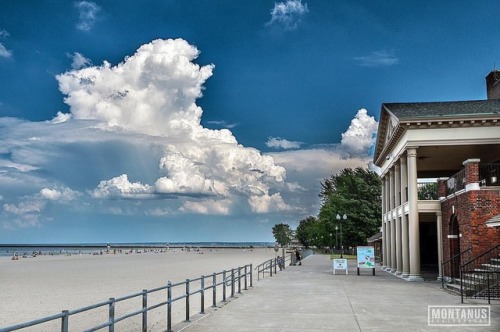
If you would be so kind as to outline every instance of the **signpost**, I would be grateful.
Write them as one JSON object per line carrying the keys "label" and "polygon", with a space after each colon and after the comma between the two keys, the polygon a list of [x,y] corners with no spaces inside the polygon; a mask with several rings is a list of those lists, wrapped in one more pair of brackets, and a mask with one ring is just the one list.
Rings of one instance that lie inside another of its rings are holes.
{"label": "signpost", "polygon": [[374,247],[372,246],[360,246],[358,247],[357,248],[357,275],[360,275],[360,269],[372,269],[372,275],[375,275],[375,262]]}
{"label": "signpost", "polygon": [[333,272],[334,276],[336,274],[336,270],[345,270],[345,274],[348,275],[348,270],[347,259],[333,259]]}

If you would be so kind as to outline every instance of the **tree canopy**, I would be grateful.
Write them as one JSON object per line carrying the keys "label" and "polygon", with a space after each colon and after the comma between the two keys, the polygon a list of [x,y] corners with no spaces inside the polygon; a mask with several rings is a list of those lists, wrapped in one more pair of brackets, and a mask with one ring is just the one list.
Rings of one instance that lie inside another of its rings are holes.
{"label": "tree canopy", "polygon": [[277,242],[282,246],[286,246],[286,245],[290,244],[293,237],[293,233],[289,225],[287,224],[281,223],[273,226],[272,231],[273,234],[276,241]]}
{"label": "tree canopy", "polygon": [[[381,223],[381,180],[377,174],[366,169],[359,167],[355,169],[347,168],[340,171],[337,175],[333,175],[328,179],[321,183],[322,189],[320,193],[322,200],[322,205],[317,219],[316,232],[316,241],[325,246],[333,247],[335,244],[334,236],[339,233],[334,228],[342,229],[342,240],[344,248],[366,244],[366,239],[379,231]],[[347,219],[337,220],[337,215],[342,216],[345,214]]]}
{"label": "tree canopy", "polygon": [[[377,174],[366,169],[359,167],[354,169],[348,168],[342,170],[337,174],[332,176],[321,183],[321,190],[319,194],[323,202],[317,217],[310,216],[300,221],[295,233],[296,239],[304,246],[327,247],[340,249],[340,247],[347,248],[366,244],[367,239],[378,232],[381,225],[381,180]],[[284,246],[290,243],[293,237],[293,232],[288,224],[281,223],[274,225],[272,230],[274,237],[279,244]],[[346,219],[342,218],[346,214]]]}

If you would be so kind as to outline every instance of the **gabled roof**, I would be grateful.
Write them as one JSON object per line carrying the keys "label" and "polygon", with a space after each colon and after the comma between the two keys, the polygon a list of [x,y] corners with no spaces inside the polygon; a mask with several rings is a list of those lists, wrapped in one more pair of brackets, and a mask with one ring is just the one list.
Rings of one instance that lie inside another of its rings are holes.
{"label": "gabled roof", "polygon": [[500,99],[489,99],[487,100],[459,101],[439,102],[399,103],[384,103],[381,107],[381,112],[377,135],[377,139],[374,154],[374,163],[378,166],[384,156],[399,139],[407,129],[408,125],[424,123],[430,124],[436,122],[445,127],[445,122],[455,121],[492,120],[496,121],[500,120]]}
{"label": "gabled roof", "polygon": [[476,116],[497,114],[500,115],[500,99],[494,99],[490,100],[461,101],[443,102],[433,102],[411,103],[385,103],[381,106],[401,120],[412,119],[422,119],[449,117]]}

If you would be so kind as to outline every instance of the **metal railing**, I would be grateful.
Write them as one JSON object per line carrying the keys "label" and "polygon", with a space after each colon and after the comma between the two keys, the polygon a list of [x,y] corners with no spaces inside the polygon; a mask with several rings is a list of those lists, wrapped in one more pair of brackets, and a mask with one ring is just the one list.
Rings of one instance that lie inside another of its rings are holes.
{"label": "metal railing", "polygon": [[[261,275],[262,273],[262,278],[264,278],[266,274],[267,274],[272,277],[274,272],[275,275],[278,271],[279,266],[277,258],[275,258],[263,262],[255,267],[255,269],[257,273],[258,281],[260,281]],[[282,269],[286,269],[287,262],[291,262],[292,260],[291,255],[286,255],[285,253],[285,249],[282,250],[283,253],[281,257],[283,257],[283,262]]]}
{"label": "metal railing", "polygon": [[483,186],[500,186],[500,164],[496,163],[498,164],[483,164],[479,165],[479,176],[480,184]]}
{"label": "metal railing", "polygon": [[500,299],[500,244],[499,244],[480,255],[470,260],[461,266],[460,271],[460,284],[461,298],[462,304],[464,298],[477,298],[488,299],[488,303],[490,303],[492,299]]}
{"label": "metal railing", "polygon": [[455,193],[463,189],[465,189],[465,169],[463,169],[449,178],[446,182],[446,194],[447,196]]}
{"label": "metal railing", "polygon": [[[255,269],[257,272],[258,281],[260,281],[261,275],[263,279],[267,273],[271,277],[278,272],[278,264],[277,257],[266,261],[256,266]],[[282,265],[283,271],[287,265],[295,265],[296,261],[295,255],[294,251],[288,251],[284,248],[282,248],[283,266]],[[304,249],[300,251],[301,253],[302,259],[314,253],[311,249]]]}
{"label": "metal railing", "polygon": [[[441,263],[442,268],[441,270],[443,274],[441,277],[442,284],[442,288],[445,288],[445,281],[452,281],[458,276],[454,275],[453,268],[455,264],[458,268],[459,271],[463,260],[468,261],[472,252],[472,246],[455,255],[449,259],[444,262]],[[451,269],[450,274],[448,277],[446,274],[446,268],[449,264]],[[447,279],[449,280],[444,280]]]}
{"label": "metal railing", "polygon": [[[212,307],[217,306],[217,289],[222,287],[222,302],[226,302],[227,288],[230,287],[230,297],[234,297],[236,292],[241,295],[242,279],[244,290],[248,290],[248,284],[253,288],[252,267],[252,263],[241,267],[231,269],[194,279],[187,279],[181,282],[175,283],[168,281],[167,285],[160,287],[117,298],[111,298],[106,301],[85,307],[73,310],[63,310],[61,313],[16,325],[0,328],[0,332],[6,332],[13,331],[35,326],[52,321],[59,320],[61,324],[60,329],[63,332],[69,332],[70,317],[79,314],[100,308],[107,307],[107,312],[108,320],[103,323],[85,330],[86,331],[96,331],[107,327],[109,332],[113,332],[116,324],[129,318],[136,316],[141,315],[141,331],[148,331],[148,312],[154,309],[166,306],[166,331],[172,331],[172,304],[181,300],[185,300],[185,321],[189,321],[191,316],[190,309],[191,305],[190,300],[193,295],[200,294],[200,313],[205,314],[205,292],[212,290]],[[115,315],[117,304],[134,298],[138,298],[142,299],[142,308],[138,310],[119,316]],[[165,296],[166,300],[152,305],[148,304],[148,295],[162,291],[166,292]],[[180,287],[183,288],[180,292],[181,296],[173,297],[173,290]],[[199,285],[198,289],[191,289],[192,284]],[[211,284],[206,285],[206,281],[211,281]]]}

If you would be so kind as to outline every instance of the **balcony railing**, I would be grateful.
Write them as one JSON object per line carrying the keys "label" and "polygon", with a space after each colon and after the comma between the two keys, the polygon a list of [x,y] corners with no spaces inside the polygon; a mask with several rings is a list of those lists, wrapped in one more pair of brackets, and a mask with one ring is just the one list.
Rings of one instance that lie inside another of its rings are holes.
{"label": "balcony railing", "polygon": [[455,193],[463,189],[465,189],[465,179],[466,181],[465,174],[465,169],[463,169],[449,178],[446,182],[446,194],[447,196],[451,194]]}
{"label": "balcony railing", "polygon": [[479,165],[479,175],[480,185],[483,186],[500,186],[500,164],[485,164],[483,165]]}

